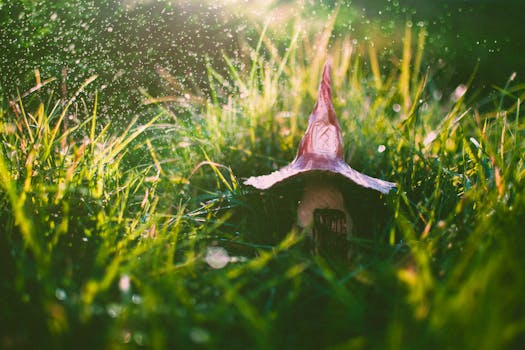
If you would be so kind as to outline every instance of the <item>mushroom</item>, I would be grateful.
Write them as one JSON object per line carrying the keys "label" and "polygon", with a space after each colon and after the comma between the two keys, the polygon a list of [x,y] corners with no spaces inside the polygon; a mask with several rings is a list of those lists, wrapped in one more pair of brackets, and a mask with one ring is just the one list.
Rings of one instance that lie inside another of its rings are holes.
{"label": "mushroom", "polygon": [[337,119],[332,101],[330,65],[326,62],[318,92],[318,99],[310,116],[307,130],[299,145],[296,157],[290,164],[270,174],[248,178],[244,183],[261,190],[266,190],[283,181],[299,176],[305,181],[302,196],[297,208],[297,224],[313,236],[314,241],[329,239],[335,245],[334,239],[349,238],[351,234],[353,223],[341,190],[335,177],[342,177],[345,181],[386,194],[390,192],[396,185],[390,182],[368,176],[353,169],[343,159],[344,152],[341,128]]}

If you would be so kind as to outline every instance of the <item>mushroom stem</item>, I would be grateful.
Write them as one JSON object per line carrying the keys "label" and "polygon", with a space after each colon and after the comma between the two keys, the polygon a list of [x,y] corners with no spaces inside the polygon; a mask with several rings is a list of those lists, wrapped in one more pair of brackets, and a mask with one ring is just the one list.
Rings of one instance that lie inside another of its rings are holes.
{"label": "mushroom stem", "polygon": [[[305,184],[302,197],[299,203],[297,211],[297,222],[300,227],[305,228],[311,237],[315,231],[326,231],[326,226],[322,230],[315,226],[324,223],[329,225],[328,230],[336,234],[349,238],[352,230],[353,222],[344,202],[343,196],[338,186],[328,179],[321,176],[315,177],[305,179]],[[330,212],[339,212],[342,219],[335,222],[331,219],[321,217]],[[315,215],[321,216],[319,220],[315,220]]]}

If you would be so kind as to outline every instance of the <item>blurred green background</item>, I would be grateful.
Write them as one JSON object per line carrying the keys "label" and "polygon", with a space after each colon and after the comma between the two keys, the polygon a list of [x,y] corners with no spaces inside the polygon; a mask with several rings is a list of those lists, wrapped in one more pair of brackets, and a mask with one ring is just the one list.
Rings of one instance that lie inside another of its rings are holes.
{"label": "blurred green background", "polygon": [[0,88],[3,96],[15,96],[17,89],[25,90],[33,85],[35,67],[39,68],[43,77],[63,77],[73,87],[94,73],[101,75],[97,82],[103,90],[104,109],[110,108],[126,116],[141,107],[142,95],[137,88],[142,87],[154,96],[166,90],[166,85],[157,72],[161,69],[186,83],[182,88],[194,91],[201,88],[206,94],[207,84],[205,64],[208,59],[220,71],[224,71],[223,54],[242,56],[239,40],[257,40],[259,30],[267,20],[273,32],[272,40],[288,40],[297,14],[308,23],[307,31],[317,32],[327,20],[327,16],[335,7],[340,6],[333,36],[349,35],[359,44],[363,46],[373,42],[382,57],[390,58],[393,51],[400,50],[405,22],[415,27],[425,27],[428,34],[423,64],[431,68],[432,81],[446,94],[475,73],[472,89],[486,95],[492,92],[492,85],[501,86],[514,71],[519,79],[525,70],[525,43],[522,32],[522,16],[525,6],[524,1],[468,0],[419,1],[413,0],[294,1],[148,1],[122,0],[84,1],[0,1],[0,51]]}

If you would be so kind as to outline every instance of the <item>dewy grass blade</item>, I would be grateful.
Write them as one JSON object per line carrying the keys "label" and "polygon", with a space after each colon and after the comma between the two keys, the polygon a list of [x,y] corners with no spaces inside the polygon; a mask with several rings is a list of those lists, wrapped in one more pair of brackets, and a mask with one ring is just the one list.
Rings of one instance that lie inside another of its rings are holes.
{"label": "dewy grass blade", "polygon": [[410,66],[412,55],[411,40],[412,36],[412,32],[410,28],[407,23],[405,26],[405,34],[403,40],[403,51],[400,70],[399,85],[399,91],[403,99],[402,109],[406,115],[408,111],[411,106],[412,102],[410,98]]}
{"label": "dewy grass blade", "polygon": [[[19,228],[24,241],[24,245],[27,245],[35,257],[38,269],[47,269],[48,257],[43,250],[43,242],[35,230],[34,223],[30,216],[26,211],[26,192],[18,193],[17,186],[11,175],[11,171],[6,163],[7,159],[6,160],[2,154],[0,157],[0,185],[8,195],[9,200],[13,213],[15,223]],[[31,174],[27,175],[30,179]]]}

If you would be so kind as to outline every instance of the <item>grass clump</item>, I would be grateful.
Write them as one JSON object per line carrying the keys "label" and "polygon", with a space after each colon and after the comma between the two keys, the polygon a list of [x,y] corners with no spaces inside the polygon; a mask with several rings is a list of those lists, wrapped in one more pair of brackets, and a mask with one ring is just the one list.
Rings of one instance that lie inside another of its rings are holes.
{"label": "grass clump", "polygon": [[[466,101],[463,86],[448,101],[439,100],[430,87],[431,71],[420,72],[425,31],[415,41],[407,28],[403,52],[386,72],[377,61],[374,47],[358,48],[349,39],[331,40],[331,25],[315,39],[303,35],[299,23],[284,54],[271,44],[264,29],[247,62],[226,59],[230,75],[226,76],[208,66],[210,97],[180,92],[180,96],[149,98],[151,117],[134,119],[126,130],[114,135],[111,127],[98,125],[96,94],[59,103],[42,88],[3,107],[0,113],[1,240],[2,302],[1,347],[18,348],[33,345],[36,336],[41,347],[93,346],[97,347],[212,348],[512,348],[523,342],[525,320],[522,297],[525,285],[522,224],[525,220],[524,124],[520,111],[524,87],[507,83],[492,111],[480,113]],[[302,233],[292,228],[294,206],[271,193],[263,196],[241,185],[241,178],[274,170],[292,159],[313,105],[322,65],[328,56],[333,62],[334,105],[344,131],[346,158],[359,171],[398,182],[399,191],[385,199],[386,208],[378,209],[376,225],[362,228],[365,237],[355,242],[355,255],[345,264],[301,249]]]}

